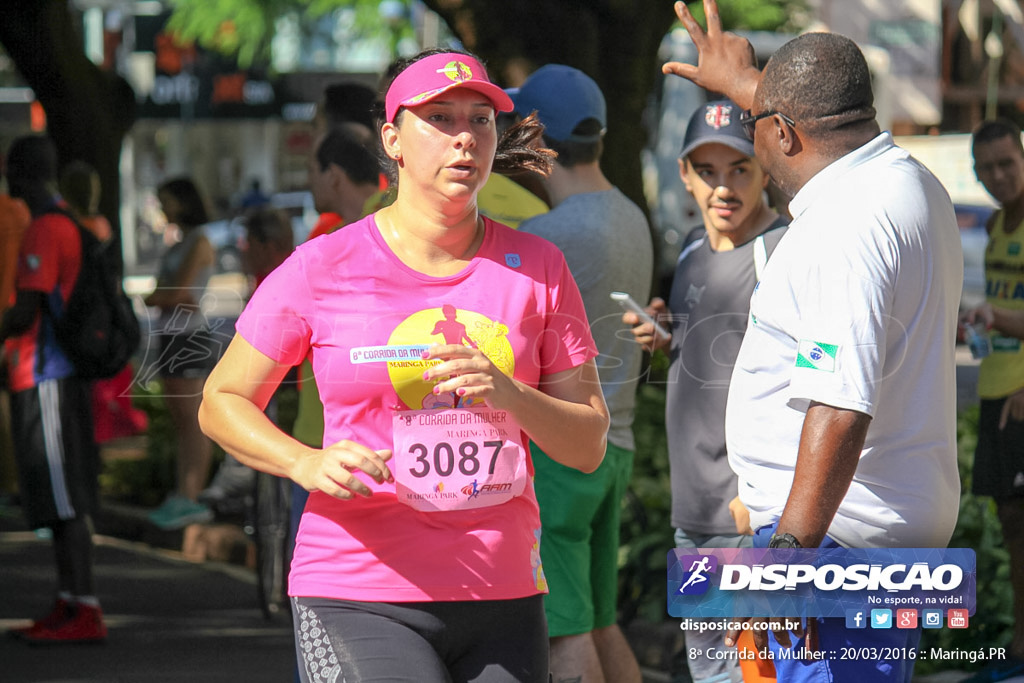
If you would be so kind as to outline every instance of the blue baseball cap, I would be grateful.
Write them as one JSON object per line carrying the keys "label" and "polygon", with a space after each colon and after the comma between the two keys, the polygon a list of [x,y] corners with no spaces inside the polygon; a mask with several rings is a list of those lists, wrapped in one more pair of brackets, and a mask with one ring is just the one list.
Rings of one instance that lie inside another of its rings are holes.
{"label": "blue baseball cap", "polygon": [[516,112],[524,117],[536,110],[540,121],[545,127],[545,135],[551,139],[559,142],[572,141],[590,142],[600,139],[601,134],[590,136],[573,136],[572,132],[580,123],[588,119],[597,119],[603,132],[607,124],[605,99],[596,82],[580,70],[562,64],[548,64],[533,72],[520,88],[506,91],[512,99]]}
{"label": "blue baseball cap", "polygon": [[754,156],[753,142],[746,134],[740,120],[741,109],[730,100],[725,99],[709,102],[697,108],[691,117],[686,130],[682,148],[679,155],[683,159],[697,147],[710,143],[719,143],[730,147],[750,157]]}

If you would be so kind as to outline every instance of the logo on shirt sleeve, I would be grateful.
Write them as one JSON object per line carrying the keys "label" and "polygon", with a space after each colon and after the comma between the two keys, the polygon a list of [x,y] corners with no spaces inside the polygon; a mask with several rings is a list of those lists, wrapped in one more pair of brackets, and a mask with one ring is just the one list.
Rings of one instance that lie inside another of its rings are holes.
{"label": "logo on shirt sleeve", "polygon": [[29,270],[34,271],[38,270],[41,264],[41,260],[39,256],[34,254],[29,254],[25,256],[26,260],[26,264]]}
{"label": "logo on shirt sleeve", "polygon": [[795,365],[799,368],[805,368],[832,373],[836,371],[836,357],[838,349],[838,345],[824,343],[811,340],[800,340],[798,347]]}

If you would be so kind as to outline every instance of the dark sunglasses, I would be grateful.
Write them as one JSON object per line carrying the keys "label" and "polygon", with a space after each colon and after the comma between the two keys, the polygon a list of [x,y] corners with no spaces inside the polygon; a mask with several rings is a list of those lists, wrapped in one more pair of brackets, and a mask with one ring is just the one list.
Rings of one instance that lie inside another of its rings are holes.
{"label": "dark sunglasses", "polygon": [[795,122],[787,115],[776,110],[768,110],[754,116],[749,108],[740,113],[739,122],[748,138],[753,140],[755,127],[756,122],[764,118],[777,115],[791,127],[795,127]]}

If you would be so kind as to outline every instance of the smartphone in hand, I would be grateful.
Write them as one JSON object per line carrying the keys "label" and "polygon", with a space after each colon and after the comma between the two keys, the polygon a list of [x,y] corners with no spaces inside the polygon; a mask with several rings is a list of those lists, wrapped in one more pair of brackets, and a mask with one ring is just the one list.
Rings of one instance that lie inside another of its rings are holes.
{"label": "smartphone in hand", "polygon": [[655,330],[655,337],[667,338],[671,335],[665,328],[652,317],[627,293],[623,292],[614,291],[610,293],[611,299],[617,302],[624,310],[636,313],[642,322],[652,324]]}

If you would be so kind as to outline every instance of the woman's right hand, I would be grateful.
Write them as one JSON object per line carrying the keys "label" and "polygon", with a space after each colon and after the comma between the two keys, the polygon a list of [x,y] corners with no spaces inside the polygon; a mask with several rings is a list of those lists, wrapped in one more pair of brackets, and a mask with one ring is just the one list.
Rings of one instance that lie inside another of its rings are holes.
{"label": "woman's right hand", "polygon": [[[642,323],[638,315],[631,311],[625,311],[622,317],[622,322],[629,325],[636,341],[648,350],[652,351],[667,347],[672,337],[655,334],[654,326],[649,323]],[[655,296],[644,310],[656,320],[662,320],[668,313],[667,303],[662,299]]]}
{"label": "woman's right hand", "polygon": [[319,450],[313,450],[306,456],[296,460],[289,474],[291,479],[308,491],[320,491],[342,500],[353,499],[356,495],[367,497],[374,495],[372,490],[353,473],[362,471],[379,484],[386,481],[394,483],[394,477],[386,463],[392,456],[392,450],[375,450],[348,440],[343,440]]}

